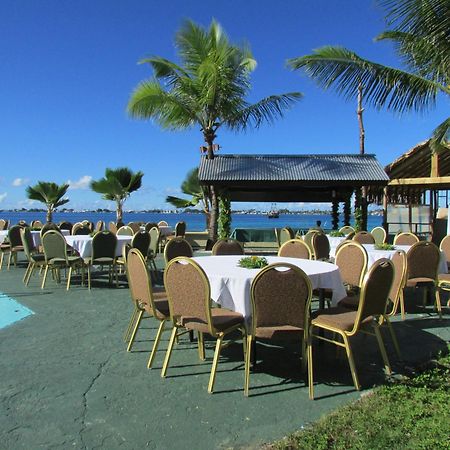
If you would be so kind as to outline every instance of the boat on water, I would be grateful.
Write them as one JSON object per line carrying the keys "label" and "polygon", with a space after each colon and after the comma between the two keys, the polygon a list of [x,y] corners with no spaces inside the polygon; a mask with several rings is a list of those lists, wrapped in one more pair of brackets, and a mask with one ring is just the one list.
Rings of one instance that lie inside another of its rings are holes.
{"label": "boat on water", "polygon": [[276,209],[276,204],[272,204],[270,211],[268,213],[267,217],[270,219],[279,218],[279,212],[277,208]]}

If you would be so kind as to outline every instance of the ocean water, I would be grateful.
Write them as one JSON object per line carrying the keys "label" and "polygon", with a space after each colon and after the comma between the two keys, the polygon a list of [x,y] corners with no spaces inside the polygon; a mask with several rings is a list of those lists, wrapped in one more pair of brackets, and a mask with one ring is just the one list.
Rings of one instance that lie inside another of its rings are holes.
{"label": "ocean water", "polygon": [[[316,225],[317,219],[322,222],[322,228],[326,230],[331,228],[331,215],[319,214],[280,214],[279,219],[270,219],[264,214],[232,214],[232,229],[237,228],[254,228],[258,229],[267,228],[280,228],[288,226],[295,230],[302,229],[307,229]],[[178,221],[185,221],[187,226],[187,231],[202,231],[206,229],[205,215],[201,214],[181,213],[153,213],[132,212],[124,214],[124,222],[158,222],[164,219],[170,225],[174,226]],[[115,221],[115,213],[79,212],[56,212],[53,216],[53,222],[67,221],[74,223],[84,220],[88,220],[95,223],[99,220],[103,220],[106,224],[110,221]],[[24,220],[28,223],[36,219],[45,222],[45,212],[16,212],[4,211],[0,213],[0,219],[8,219],[12,224],[16,223],[20,220]],[[369,215],[368,220],[368,229],[371,229],[382,224],[382,216]],[[341,221],[339,226],[343,226],[343,217],[341,217]]]}

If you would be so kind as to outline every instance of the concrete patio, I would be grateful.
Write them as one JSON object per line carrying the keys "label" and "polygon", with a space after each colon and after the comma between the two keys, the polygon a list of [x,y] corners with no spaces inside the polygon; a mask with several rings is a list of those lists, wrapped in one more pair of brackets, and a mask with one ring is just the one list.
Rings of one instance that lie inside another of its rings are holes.
{"label": "concrete patio", "polygon": [[[299,346],[279,347],[272,343],[258,345],[258,367],[251,377],[250,398],[243,396],[243,366],[242,345],[236,343],[223,350],[213,396],[206,391],[212,357],[212,342],[207,343],[207,361],[199,361],[195,344],[183,338],[175,349],[166,379],[160,378],[160,369],[169,336],[166,332],[152,370],[145,369],[157,324],[151,319],[144,322],[132,352],[127,353],[122,339],[132,308],[128,290],[124,283],[118,288],[109,288],[106,282],[97,281],[90,292],[75,282],[69,292],[49,279],[46,290],[41,291],[36,275],[28,288],[22,284],[23,268],[0,271],[0,291],[32,310],[35,314],[0,330],[0,368],[1,384],[0,431],[1,447],[8,450],[45,448],[104,449],[168,449],[255,448],[265,442],[273,441],[317,419],[324,414],[367,393],[372,387],[384,383],[382,363],[374,337],[358,337],[353,342],[358,372],[364,389],[360,392],[355,392],[346,358],[337,359],[335,349],[328,345],[314,346],[316,401],[309,401],[306,380],[300,373]],[[385,340],[394,369],[398,374],[444,350],[450,337],[448,308],[442,321],[418,308],[404,322],[394,321],[404,359],[402,363],[397,360],[388,335]]]}

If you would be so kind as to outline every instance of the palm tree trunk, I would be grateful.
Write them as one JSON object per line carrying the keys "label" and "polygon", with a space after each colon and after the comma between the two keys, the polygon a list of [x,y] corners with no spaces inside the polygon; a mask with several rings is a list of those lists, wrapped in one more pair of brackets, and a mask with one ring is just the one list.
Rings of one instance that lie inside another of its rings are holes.
{"label": "palm tree trunk", "polygon": [[123,210],[121,201],[117,201],[116,216],[117,223],[123,223]]}
{"label": "palm tree trunk", "polygon": [[[364,109],[362,105],[363,97],[363,85],[359,82],[358,89],[358,103],[357,112],[359,128],[359,132],[360,152],[361,155],[365,154],[365,130],[363,120],[363,115]],[[362,221],[361,226],[363,230],[367,230],[367,218],[368,210],[367,193],[367,189],[365,185],[361,189],[361,203]]]}
{"label": "palm tree trunk", "polygon": [[[217,194],[213,185],[209,187],[211,210],[210,208],[209,225],[209,238],[214,241],[217,240],[218,231],[218,227],[219,205]],[[213,145],[216,135],[212,129],[208,129],[204,131],[204,137],[207,144],[207,159],[213,159],[214,157]]]}
{"label": "palm tree trunk", "polygon": [[52,215],[53,211],[52,208],[48,208],[47,211],[46,217],[46,221],[47,223],[51,223],[52,221]]}

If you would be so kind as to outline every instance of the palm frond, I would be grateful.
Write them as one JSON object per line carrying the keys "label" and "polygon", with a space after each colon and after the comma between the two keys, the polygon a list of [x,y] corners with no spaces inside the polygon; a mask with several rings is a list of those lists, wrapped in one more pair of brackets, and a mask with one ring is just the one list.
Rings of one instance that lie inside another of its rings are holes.
{"label": "palm frond", "polygon": [[[29,199],[36,200],[48,204],[55,204],[61,201],[64,196],[69,188],[69,184],[65,184],[59,185],[53,182],[38,181],[36,185],[27,187],[26,192]],[[68,199],[64,199],[64,203],[63,204],[68,202]]]}
{"label": "palm frond", "polygon": [[439,153],[443,151],[450,151],[450,118],[446,118],[433,132],[432,137],[430,141],[430,145],[432,152]]}
{"label": "palm frond", "polygon": [[158,57],[151,57],[149,58],[145,58],[139,61],[140,64],[148,63],[153,69],[154,76],[159,79],[163,79],[169,86],[173,85],[180,81],[184,77],[189,77],[189,75],[183,68],[176,64],[164,58]]}
{"label": "palm frond", "polygon": [[196,197],[191,198],[193,199],[185,199],[173,196],[167,196],[166,198],[166,202],[171,204],[177,208],[183,208],[192,207],[196,206],[199,202],[201,200]]}
{"label": "palm frond", "polygon": [[294,70],[302,69],[324,89],[334,88],[336,92],[348,99],[353,99],[357,97],[358,87],[361,83],[364,88],[364,95],[367,102],[378,108],[385,107],[390,110],[401,112],[409,110],[425,110],[434,106],[438,91],[450,93],[449,89],[431,80],[397,69],[385,66],[363,59],[351,51],[341,47],[326,46],[318,49],[311,55],[291,59],[287,62]]}

